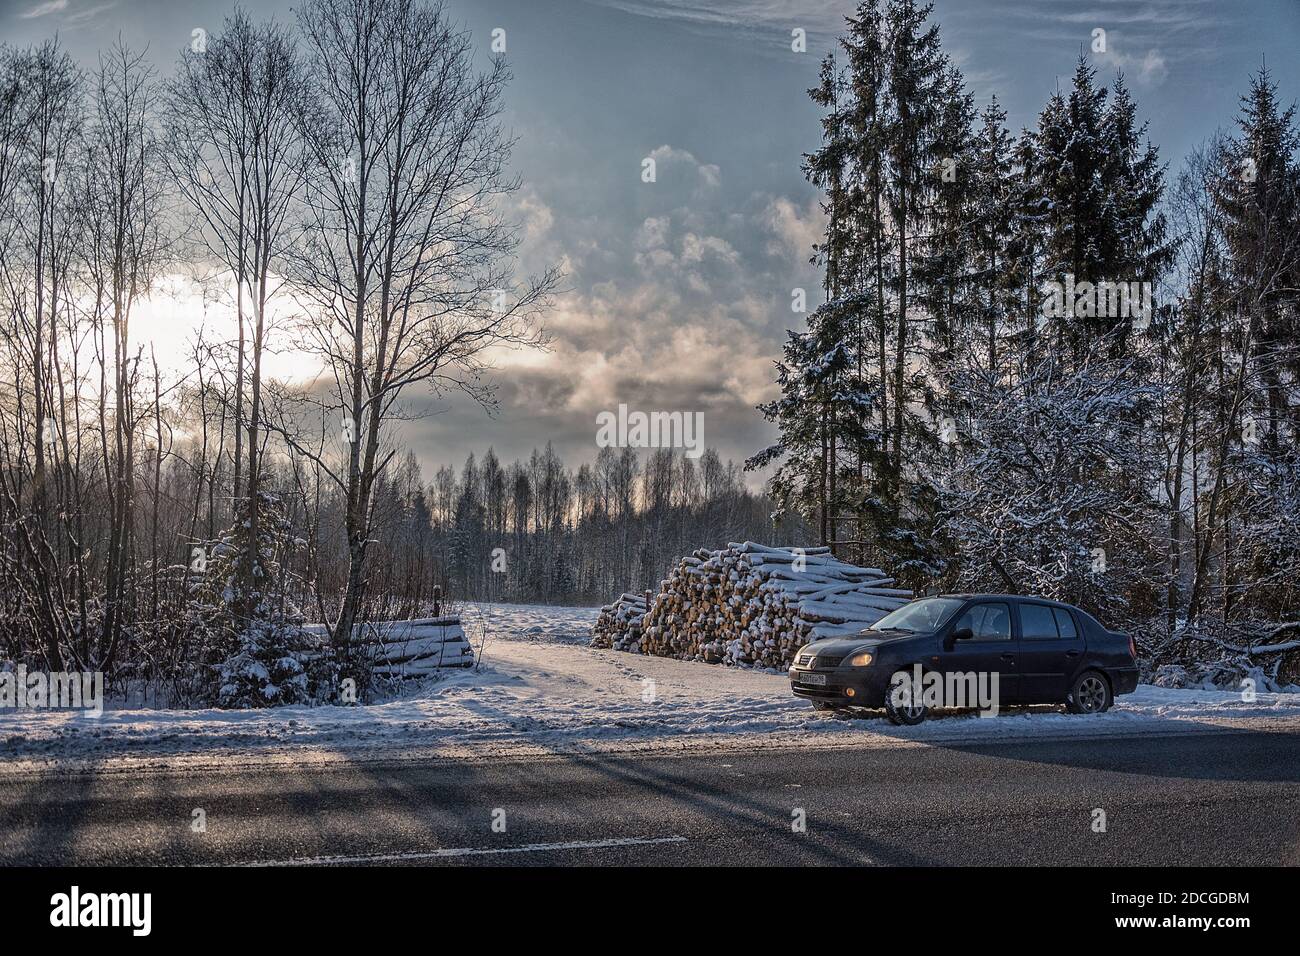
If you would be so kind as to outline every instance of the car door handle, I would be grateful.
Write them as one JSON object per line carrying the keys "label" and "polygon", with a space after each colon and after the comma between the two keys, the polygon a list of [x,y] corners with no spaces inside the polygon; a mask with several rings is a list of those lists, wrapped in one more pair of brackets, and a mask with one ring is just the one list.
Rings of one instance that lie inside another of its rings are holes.
{"label": "car door handle", "polygon": [[1068,650],[1065,656],[1069,658],[1077,658],[1081,653],[1077,650]]}
{"label": "car door handle", "polygon": [[1000,656],[1002,661],[1010,663],[1014,663],[1015,659],[1014,655],[1009,653],[1005,653]]}

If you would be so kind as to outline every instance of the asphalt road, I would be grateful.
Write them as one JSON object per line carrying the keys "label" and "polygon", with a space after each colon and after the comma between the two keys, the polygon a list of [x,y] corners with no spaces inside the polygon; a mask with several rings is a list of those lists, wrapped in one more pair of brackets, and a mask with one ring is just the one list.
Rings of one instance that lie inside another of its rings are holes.
{"label": "asphalt road", "polygon": [[[737,753],[667,757],[571,755],[524,761],[358,763],[299,769],[0,776],[0,864],[334,863],[487,865],[572,864],[1151,864],[1249,865],[1300,864],[1300,733],[1233,732],[1098,740],[1051,740],[997,744]],[[1105,812],[1105,832],[1093,832],[1098,810]],[[206,832],[195,832],[196,810],[201,810]]]}

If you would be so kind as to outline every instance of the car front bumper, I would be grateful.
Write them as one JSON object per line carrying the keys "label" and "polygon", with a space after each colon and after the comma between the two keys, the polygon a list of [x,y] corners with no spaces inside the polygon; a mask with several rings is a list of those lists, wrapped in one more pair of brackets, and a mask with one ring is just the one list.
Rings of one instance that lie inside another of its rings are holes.
{"label": "car front bumper", "polygon": [[887,676],[878,668],[870,666],[848,668],[818,669],[791,667],[788,672],[792,691],[795,696],[826,704],[872,708],[880,708],[884,705]]}

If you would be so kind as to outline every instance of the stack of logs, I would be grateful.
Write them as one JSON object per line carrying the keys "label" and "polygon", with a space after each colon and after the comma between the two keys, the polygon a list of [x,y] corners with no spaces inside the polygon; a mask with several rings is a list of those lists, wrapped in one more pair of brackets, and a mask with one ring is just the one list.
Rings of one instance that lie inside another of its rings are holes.
{"label": "stack of logs", "polygon": [[603,607],[594,626],[591,646],[640,653],[640,644],[647,607],[647,597],[625,592],[614,603]]}
{"label": "stack of logs", "polygon": [[626,594],[603,609],[593,629],[592,645],[683,659],[781,669],[788,667],[798,649],[812,640],[855,634],[911,599],[910,591],[889,587],[894,581],[880,569],[859,567],[836,559],[827,548],[775,548],[744,541],[717,551],[699,550],[677,563],[656,594]]}
{"label": "stack of logs", "polygon": [[[354,626],[353,640],[365,648],[372,661],[372,673],[377,676],[400,678],[424,677],[442,668],[461,668],[475,666],[475,655],[467,639],[458,614],[431,618],[394,621],[372,621]],[[322,643],[328,640],[328,629],[322,624],[303,625],[303,630]]]}

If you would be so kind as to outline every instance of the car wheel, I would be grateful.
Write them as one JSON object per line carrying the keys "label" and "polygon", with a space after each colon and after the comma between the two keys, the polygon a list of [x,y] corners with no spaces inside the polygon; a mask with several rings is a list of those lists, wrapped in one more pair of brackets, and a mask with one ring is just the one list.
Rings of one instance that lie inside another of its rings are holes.
{"label": "car wheel", "polygon": [[1067,708],[1070,713],[1083,714],[1102,713],[1109,709],[1113,701],[1111,690],[1108,682],[1104,676],[1096,671],[1086,671],[1077,678],[1071,688],[1066,701]]}
{"label": "car wheel", "polygon": [[892,676],[885,696],[884,707],[887,717],[893,724],[912,726],[919,724],[925,720],[929,709],[920,701],[895,701],[894,687],[899,686],[897,682],[900,673],[910,682],[913,675],[907,671],[899,671]]}

